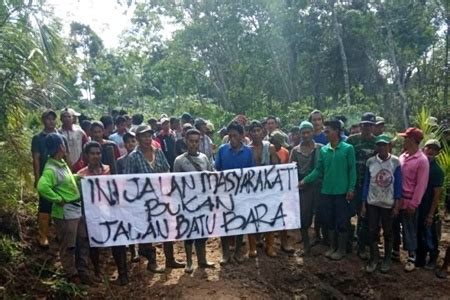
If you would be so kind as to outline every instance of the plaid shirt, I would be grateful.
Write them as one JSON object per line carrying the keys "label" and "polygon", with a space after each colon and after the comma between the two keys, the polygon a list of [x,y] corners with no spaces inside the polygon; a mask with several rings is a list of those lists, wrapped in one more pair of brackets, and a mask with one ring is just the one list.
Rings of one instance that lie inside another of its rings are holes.
{"label": "plaid shirt", "polygon": [[168,163],[161,149],[154,148],[154,159],[152,163],[148,161],[140,147],[139,146],[129,154],[127,159],[128,159],[125,169],[125,174],[153,173],[161,173],[168,172],[170,168]]}

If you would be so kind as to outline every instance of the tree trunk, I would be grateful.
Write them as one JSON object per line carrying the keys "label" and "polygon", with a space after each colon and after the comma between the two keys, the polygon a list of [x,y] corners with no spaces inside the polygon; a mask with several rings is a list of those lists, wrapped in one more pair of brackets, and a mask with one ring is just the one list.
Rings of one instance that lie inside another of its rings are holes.
{"label": "tree trunk", "polygon": [[351,106],[350,88],[349,75],[347,59],[343,42],[342,38],[341,27],[340,23],[338,22],[337,15],[335,10],[334,5],[336,1],[331,2],[331,6],[333,26],[339,46],[343,72],[345,92],[346,94],[345,96],[346,104]]}
{"label": "tree trunk", "polygon": [[449,62],[449,38],[450,22],[449,3],[450,1],[447,1],[446,14],[446,22],[447,26],[446,35],[445,58],[444,73],[445,71],[444,77],[445,75],[444,82],[444,97],[443,102],[444,106],[448,107],[450,105],[448,91],[450,72],[449,67],[450,69]]}

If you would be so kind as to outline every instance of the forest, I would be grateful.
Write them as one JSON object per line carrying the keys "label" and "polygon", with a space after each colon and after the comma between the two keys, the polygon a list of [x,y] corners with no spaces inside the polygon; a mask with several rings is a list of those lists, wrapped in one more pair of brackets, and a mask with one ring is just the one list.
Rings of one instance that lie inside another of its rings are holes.
{"label": "forest", "polygon": [[[261,119],[269,115],[279,116],[283,129],[298,124],[314,109],[320,109],[327,117],[345,115],[349,125],[357,123],[364,112],[370,111],[385,118],[389,132],[399,132],[412,125],[424,124],[428,115],[443,120],[450,117],[449,87],[450,82],[449,51],[450,0],[400,0],[396,1],[356,0],[109,0],[120,5],[124,12],[133,9],[132,24],[121,33],[119,46],[112,48],[105,47],[101,36],[87,24],[73,22],[64,31],[64,20],[57,18],[51,6],[44,0],[2,0],[0,4],[0,269],[1,294],[19,299],[27,293],[19,287],[24,283],[11,267],[15,265],[35,281],[32,289],[39,289],[41,277],[51,277],[53,271],[40,259],[27,261],[27,256],[34,251],[27,239],[27,228],[33,228],[36,211],[36,193],[33,184],[30,148],[31,138],[41,128],[40,115],[47,107],[58,111],[68,106],[96,118],[116,108],[125,109],[130,115],[140,111],[147,119],[162,114],[179,116],[184,112],[210,120],[218,128],[224,126],[237,114],[244,114],[250,119]],[[81,291],[67,283],[54,281],[49,285],[54,295],[84,296]],[[169,38],[163,36],[164,28],[169,22],[175,30]],[[449,155],[445,165],[450,166]]]}

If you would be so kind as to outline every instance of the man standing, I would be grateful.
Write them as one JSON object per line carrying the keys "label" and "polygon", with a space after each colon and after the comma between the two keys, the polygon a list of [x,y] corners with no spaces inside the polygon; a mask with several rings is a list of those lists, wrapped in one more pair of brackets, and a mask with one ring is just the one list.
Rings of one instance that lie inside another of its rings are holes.
{"label": "man standing", "polygon": [[317,143],[324,145],[326,145],[328,142],[327,138],[323,130],[323,116],[321,111],[317,110],[314,110],[310,113],[308,121],[312,123],[314,128],[314,133],[313,140]]}
{"label": "man standing", "polygon": [[[48,153],[46,145],[46,138],[48,134],[57,132],[56,127],[56,122],[57,114],[52,110],[46,110],[42,115],[41,119],[44,126],[44,129],[38,134],[33,137],[31,148],[33,163],[34,179],[35,177],[34,186],[36,187],[41,176],[48,158]],[[49,246],[48,235],[50,220],[50,215],[52,207],[52,203],[40,195],[39,199],[38,214],[38,235],[37,239],[40,246],[46,248]]]}
{"label": "man standing", "polygon": [[[297,165],[298,177],[301,182],[313,169],[319,157],[320,150],[323,145],[315,143],[313,139],[313,126],[309,121],[304,121],[299,126],[301,137],[301,141],[299,145],[293,148],[290,155],[289,162],[295,162]],[[312,223],[313,216],[318,204],[320,196],[320,184],[317,182],[305,186],[299,190],[300,194],[301,220],[301,231],[304,248],[303,249],[303,255],[309,256],[311,247],[310,243],[308,230]],[[320,239],[320,221],[317,213],[315,225],[316,237]]]}
{"label": "man standing", "polygon": [[402,195],[399,208],[401,220],[403,228],[403,237],[404,245],[408,253],[408,258],[404,268],[406,272],[410,272],[415,269],[417,242],[418,218],[418,208],[426,190],[429,176],[429,162],[424,153],[420,150],[419,145],[423,138],[423,134],[421,130],[417,128],[408,128],[404,133],[398,134],[405,138],[403,143],[404,151],[400,156],[400,160],[402,176]]}
{"label": "man standing", "polygon": [[68,145],[67,154],[66,158],[72,171],[76,172],[85,166],[82,158],[83,146],[88,142],[88,138],[82,129],[78,126],[74,126],[73,119],[74,121],[73,109],[65,108],[61,112],[60,116],[62,124],[61,132],[65,137],[67,141]]}
{"label": "man standing", "polygon": [[[254,160],[255,162],[255,166],[262,166],[280,163],[277,156],[275,147],[267,141],[263,141],[263,128],[262,124],[258,121],[252,121],[249,126],[249,133],[252,141],[249,145],[252,151]],[[269,232],[264,234],[265,236],[266,248],[266,252],[269,257],[273,257],[277,255],[274,249],[274,233]],[[257,251],[256,247],[258,235],[256,234],[248,234],[249,250],[249,257],[257,257]]]}
{"label": "man standing", "polygon": [[[142,125],[136,128],[136,136],[138,143],[138,145],[129,155],[125,171],[126,174],[136,174],[159,173],[169,172],[170,167],[161,149],[153,147],[153,138],[154,130],[148,125]],[[148,259],[147,269],[152,272],[156,273],[160,273],[164,272],[164,269],[158,267],[156,257],[156,250],[151,243],[146,244],[140,244],[139,249],[139,253]],[[174,257],[174,251],[173,242],[164,242],[164,250],[167,268],[184,268],[185,264],[178,262]]]}
{"label": "man standing", "polygon": [[[252,151],[250,148],[242,143],[244,136],[244,128],[236,122],[232,122],[227,127],[229,142],[220,146],[218,150],[215,162],[215,169],[219,171],[233,169],[253,167],[255,164]],[[235,237],[221,237],[222,251],[223,256],[221,261],[221,265],[229,263],[231,259],[229,245],[229,239],[236,238],[234,258],[238,263],[242,263],[244,259],[243,259],[241,251],[243,235],[239,235]]]}
{"label": "man standing", "polygon": [[91,125],[91,140],[98,142],[101,146],[102,153],[101,160],[102,158],[102,163],[110,166],[112,174],[117,174],[116,166],[116,162],[120,155],[120,150],[114,142],[104,139],[104,128],[102,123],[97,121],[93,121]]}
{"label": "man standing", "polygon": [[319,177],[323,176],[321,192],[322,196],[320,211],[321,219],[328,230],[330,242],[330,248],[325,254],[325,256],[334,260],[341,260],[346,254],[347,241],[349,237],[351,210],[350,203],[354,197],[354,193],[356,182],[356,175],[355,154],[353,146],[341,140],[341,124],[339,120],[333,120],[325,122],[325,133],[329,142],[326,146],[322,147],[319,153],[319,158],[313,171],[299,182],[299,187],[303,189],[308,184],[315,182]]}
{"label": "man standing", "polygon": [[382,135],[384,133],[385,127],[385,121],[383,117],[377,116],[376,119],[376,123],[373,130],[373,134],[376,136]]}
{"label": "man standing", "polygon": [[360,258],[366,260],[368,256],[366,249],[368,245],[368,225],[367,218],[361,216],[362,196],[362,190],[366,168],[366,163],[368,159],[374,155],[376,146],[375,141],[375,137],[372,132],[375,125],[376,116],[372,113],[368,112],[362,116],[360,124],[361,132],[351,136],[347,139],[347,143],[352,145],[355,151],[357,172],[356,197],[352,204],[353,204],[358,217],[357,222],[357,232],[358,246],[357,253]]}
{"label": "man standing", "polygon": [[[214,171],[211,163],[205,154],[201,153],[198,151],[201,133],[195,129],[191,129],[186,132],[185,137],[187,148],[187,152],[178,156],[175,160],[174,165],[174,172],[184,172],[207,171]],[[192,247],[195,242],[196,253],[198,260],[198,266],[201,268],[214,268],[214,264],[208,262],[206,258],[206,244],[207,238],[202,239],[190,240],[184,241],[187,261],[185,269],[185,272],[189,274],[193,272],[192,259]]]}
{"label": "man standing", "polygon": [[124,146],[123,136],[124,136],[128,129],[127,126],[127,121],[125,117],[123,116],[118,116],[115,121],[116,128],[116,132],[110,135],[108,139],[112,141],[117,145],[120,152],[120,156],[125,155],[127,152]]}
{"label": "man standing", "polygon": [[[439,244],[438,229],[439,214],[438,207],[441,196],[443,190],[445,174],[436,161],[436,158],[441,149],[441,145],[439,141],[435,139],[430,139],[425,144],[424,149],[424,153],[428,158],[430,163],[429,170],[429,178],[425,193],[419,206],[418,211],[418,244],[416,264],[417,267],[424,267],[429,270],[434,270],[435,268],[439,252],[438,247]],[[428,263],[426,262],[427,254],[429,254],[429,259]]]}
{"label": "man standing", "polygon": [[194,123],[195,128],[201,133],[201,138],[200,142],[199,151],[207,156],[210,161],[213,161],[213,154],[214,156],[213,149],[213,143],[206,133],[207,133],[207,125],[206,121],[201,118],[197,118]]}
{"label": "man standing", "polygon": [[382,226],[384,237],[384,259],[381,268],[381,272],[386,273],[390,270],[393,239],[392,227],[393,221],[393,213],[394,207],[398,205],[401,196],[402,188],[400,163],[398,158],[389,153],[391,145],[390,138],[385,135],[381,135],[376,138],[377,155],[370,158],[366,164],[367,166],[362,195],[363,203],[361,214],[364,218],[367,214],[369,229],[370,259],[365,271],[369,273],[374,272],[378,266],[379,256],[378,241],[379,243],[380,222]]}
{"label": "man standing", "polygon": [[170,122],[169,118],[162,118],[161,121],[161,130],[158,134],[156,138],[156,141],[161,145],[161,149],[163,152],[169,164],[170,168],[170,170],[173,170],[173,166],[175,158],[175,136],[173,132],[170,127]]}

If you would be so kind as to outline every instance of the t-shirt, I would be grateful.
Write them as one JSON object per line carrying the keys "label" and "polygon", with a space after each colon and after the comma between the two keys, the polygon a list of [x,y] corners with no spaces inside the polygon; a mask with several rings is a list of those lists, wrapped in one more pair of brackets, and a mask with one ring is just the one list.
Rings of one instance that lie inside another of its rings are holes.
{"label": "t-shirt", "polygon": [[286,148],[282,147],[277,151],[277,155],[280,160],[281,165],[282,164],[285,164],[289,162],[289,152]]}
{"label": "t-shirt", "polygon": [[113,141],[118,147],[118,148],[120,152],[120,156],[125,155],[127,152],[123,139],[123,135],[121,135],[117,132],[109,136],[109,140]]}
{"label": "t-shirt", "polygon": [[173,166],[176,155],[175,154],[175,138],[174,134],[170,132],[170,133],[166,134],[161,132],[156,138],[156,142],[157,140],[161,146],[161,150],[162,150],[169,164],[171,169],[173,169]]}
{"label": "t-shirt", "polygon": [[48,156],[46,142],[46,138],[49,133],[43,131],[38,134],[34,135],[32,139],[31,152],[34,153],[39,153],[40,155],[40,164],[39,168],[40,170],[39,172],[41,176],[43,171],[46,161],[47,163]]}
{"label": "t-shirt", "polygon": [[326,145],[328,142],[327,138],[324,132],[322,131],[320,134],[316,135],[314,135],[313,140],[317,143],[324,145]]}
{"label": "t-shirt", "polygon": [[353,145],[355,152],[356,162],[357,176],[357,180],[356,189],[360,191],[363,185],[366,168],[366,164],[368,159],[372,157],[376,154],[376,149],[375,136],[372,136],[368,139],[362,137],[360,133],[349,136],[346,142],[349,144]]}
{"label": "t-shirt", "polygon": [[218,150],[217,155],[215,162],[215,169],[219,171],[232,169],[247,168],[255,166],[255,162],[251,148],[243,144],[242,144],[238,151],[234,151],[231,146],[232,145],[228,143],[220,146]]}
{"label": "t-shirt", "polygon": [[[187,152],[180,155],[175,159],[173,171],[176,172],[193,172],[202,170],[207,171],[213,171],[212,165],[210,161],[205,154],[199,152],[197,156],[191,155],[190,156]],[[194,165],[195,163],[198,167],[198,170]]]}
{"label": "t-shirt", "polygon": [[61,129],[61,134],[65,136],[68,142],[67,157],[69,164],[73,171],[77,171],[85,166],[82,162],[82,153],[84,144],[88,143],[88,138],[82,129],[78,126],[72,126],[72,129]]}
{"label": "t-shirt", "polygon": [[[425,193],[420,204],[419,209],[419,215],[426,217],[431,207],[434,195],[434,188],[443,187],[444,183],[445,174],[441,168],[437,163],[435,159],[430,161],[429,176],[428,182]],[[438,209],[436,209],[435,214],[438,214]]]}
{"label": "t-shirt", "polygon": [[176,156],[178,156],[186,152],[187,150],[187,146],[183,138],[178,140],[175,143],[175,150]]}

